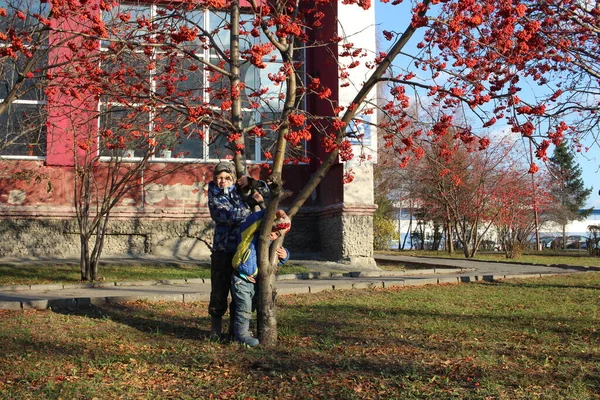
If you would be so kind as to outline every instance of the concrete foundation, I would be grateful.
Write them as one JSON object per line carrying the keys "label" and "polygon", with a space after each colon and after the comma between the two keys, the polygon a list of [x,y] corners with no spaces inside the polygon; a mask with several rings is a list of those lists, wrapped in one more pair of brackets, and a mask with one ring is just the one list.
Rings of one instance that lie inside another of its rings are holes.
{"label": "concrete foundation", "polygon": [[[210,255],[214,225],[207,212],[198,216],[170,218],[166,216],[155,218],[144,216],[113,216],[109,222],[103,252],[105,256],[132,255],[149,255],[195,259],[207,259]],[[373,235],[372,216],[373,208],[356,207],[350,208],[341,205],[323,210],[312,210],[300,214],[293,220],[293,229],[286,238],[284,244],[294,255],[315,254],[326,260],[348,263],[352,265],[370,267],[374,266],[372,245]],[[77,223],[73,218],[17,218],[6,217],[0,220],[0,233],[4,239],[0,243],[0,257],[47,257],[51,258],[70,257],[80,257],[80,240]]]}

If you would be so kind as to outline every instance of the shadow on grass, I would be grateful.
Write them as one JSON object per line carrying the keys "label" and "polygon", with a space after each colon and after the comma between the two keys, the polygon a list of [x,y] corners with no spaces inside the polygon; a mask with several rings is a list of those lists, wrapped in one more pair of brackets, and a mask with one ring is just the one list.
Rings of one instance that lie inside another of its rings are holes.
{"label": "shadow on grass", "polygon": [[[147,307],[147,303],[143,302],[133,302],[131,303],[108,304],[97,306],[93,305],[85,307],[61,307],[53,308],[54,312],[67,315],[73,315],[102,320],[108,319],[114,322],[129,326],[145,333],[166,335],[182,339],[201,339],[208,338],[209,332],[208,328],[210,325],[208,314],[206,317],[198,318],[193,316],[185,317],[180,317],[154,311],[154,307]],[[201,329],[196,326],[200,326],[207,327],[207,329]]]}
{"label": "shadow on grass", "polygon": [[[304,374],[352,373],[382,377],[401,377],[414,380],[445,375],[451,368],[455,384],[469,389],[468,378],[475,382],[489,373],[480,366],[462,359],[470,352],[525,360],[535,365],[544,365],[543,357],[550,355],[561,365],[583,365],[582,371],[594,363],[596,355],[580,350],[600,341],[600,331],[593,330],[593,323],[585,313],[553,314],[551,309],[534,312],[540,305],[528,302],[529,297],[504,299],[501,292],[495,293],[494,300],[483,297],[491,291],[464,294],[461,299],[467,307],[461,308],[459,301],[453,309],[431,304],[435,297],[423,297],[430,304],[408,303],[407,298],[395,299],[388,297],[370,299],[368,304],[348,303],[346,297],[314,304],[286,304],[282,306],[279,320],[281,328],[293,333],[283,337],[278,347],[240,352],[237,347],[222,346],[223,363],[233,363],[252,370],[255,374],[271,373],[294,376],[296,370]],[[208,337],[209,316],[199,318],[170,306],[150,305],[144,302],[90,306],[85,309],[58,308],[57,312],[101,320],[107,319],[131,327],[152,337],[170,337],[191,343]],[[509,378],[524,385],[560,383],[560,387],[568,387],[570,377],[557,367],[549,374],[542,369],[517,371]],[[556,295],[569,293],[563,289],[598,290],[597,285],[562,285],[531,283],[493,282],[481,285],[530,289],[558,289]],[[183,366],[198,366],[198,361],[188,354],[172,353],[169,360]],[[586,372],[577,375],[589,385],[597,385],[599,378]],[[199,355],[201,364],[211,362],[210,355]],[[597,293],[589,291],[587,297],[594,301]],[[148,355],[148,361],[159,363],[160,359]],[[448,365],[439,362],[438,357],[450,361]],[[482,306],[474,309],[472,301],[476,301]],[[494,374],[506,376],[505,369]],[[426,363],[420,361],[428,358],[433,361]],[[557,347],[554,342],[565,343]]]}
{"label": "shadow on grass", "polygon": [[[573,270],[582,272],[595,271],[593,272],[600,271],[600,267],[592,266],[576,266],[564,264],[549,264],[551,265],[546,265],[550,268],[562,269],[567,270]],[[600,258],[599,261],[600,263]]]}
{"label": "shadow on grass", "polygon": [[[399,393],[408,382],[426,390],[432,381],[444,376],[449,377],[447,383],[437,382],[441,389],[474,389],[473,383],[491,377],[500,385],[539,386],[549,385],[568,388],[573,377],[556,368],[549,371],[519,366],[508,373],[500,364],[494,365],[465,356],[472,351],[476,354],[505,355],[510,359],[523,360],[542,366],[544,357],[551,355],[558,364],[573,364],[576,359],[585,364],[574,373],[592,388],[600,379],[594,375],[594,353],[584,354],[578,344],[556,348],[550,343],[546,344],[547,353],[539,352],[537,345],[546,339],[539,336],[547,326],[574,322],[569,318],[538,319],[540,334],[527,331],[533,326],[530,316],[506,316],[502,312],[481,310],[482,314],[462,314],[460,309],[450,312],[411,305],[404,300],[398,303],[380,301],[373,304],[340,304],[334,301],[326,304],[282,305],[281,329],[293,329],[293,335],[282,336],[280,344],[273,348],[246,350],[235,345],[207,345],[205,339],[208,334],[208,316],[198,318],[202,304],[177,306],[139,302],[93,306],[82,309],[61,308],[54,312],[98,320],[107,320],[134,328],[137,334],[120,336],[119,342],[142,340],[146,352],[138,356],[155,365],[171,364],[179,384],[185,384],[189,371],[205,374],[217,381],[223,378],[222,372],[235,366],[244,371],[242,380],[249,386],[274,390],[269,381],[289,383],[297,379],[304,384],[310,384],[312,377],[323,378],[330,385],[352,382],[353,377],[366,381],[384,380]],[[38,343],[21,334],[18,340],[20,349],[46,354],[59,360],[62,353],[74,358],[85,353],[81,362],[97,365],[119,362],[128,363],[130,357],[138,357],[137,353],[124,353],[115,346],[97,348],[95,340],[72,345],[47,339]],[[111,333],[125,331],[117,325],[98,324],[88,328],[92,336],[98,332],[111,343]],[[501,332],[476,343],[458,334],[461,330],[477,329],[481,338],[497,328]],[[565,337],[580,338],[590,324],[564,329]],[[344,395],[337,387],[328,398],[358,398]],[[503,337],[503,329],[509,329],[520,337]],[[598,343],[598,334],[585,340],[590,343]],[[375,391],[362,398],[376,398]],[[152,373],[164,373],[164,369],[153,369]],[[450,331],[446,326],[438,323],[449,321]],[[475,394],[468,398],[483,398]]]}

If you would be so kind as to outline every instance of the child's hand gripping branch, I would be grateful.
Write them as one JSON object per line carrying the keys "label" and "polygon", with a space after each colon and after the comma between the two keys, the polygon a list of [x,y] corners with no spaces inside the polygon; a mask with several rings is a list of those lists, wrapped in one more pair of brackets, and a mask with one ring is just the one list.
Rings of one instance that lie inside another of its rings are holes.
{"label": "child's hand gripping branch", "polygon": [[[270,240],[274,241],[288,233],[291,228],[291,222],[289,218],[286,213],[282,210],[278,210],[276,213],[276,218],[273,225],[270,235]],[[285,248],[280,246],[276,250],[277,255],[279,260],[278,265],[283,265],[289,258],[289,252]]]}

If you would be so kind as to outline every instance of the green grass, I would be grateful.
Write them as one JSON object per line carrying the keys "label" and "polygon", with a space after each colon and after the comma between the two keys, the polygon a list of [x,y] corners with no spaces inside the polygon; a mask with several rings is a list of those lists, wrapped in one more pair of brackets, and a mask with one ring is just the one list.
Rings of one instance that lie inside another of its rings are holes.
{"label": "green grass", "polygon": [[[518,263],[527,263],[551,265],[552,264],[563,264],[577,266],[600,266],[600,257],[594,257],[588,256],[586,252],[578,251],[565,252],[548,250],[543,252],[527,253],[516,259],[507,259],[503,253],[497,252],[478,253],[474,258],[476,260],[481,260]],[[403,251],[389,250],[387,251],[377,251],[378,254],[431,257],[450,258],[465,259],[464,254],[460,251],[450,254],[443,251],[429,251],[405,250]]]}
{"label": "green grass", "polygon": [[278,315],[280,342],[273,348],[244,349],[235,344],[210,343],[207,339],[209,324],[206,303],[153,303],[141,302],[76,309],[0,311],[0,397],[8,399],[98,398],[175,399],[575,399],[600,399],[600,273],[584,273],[526,280],[366,290],[328,292],[280,297]]}
{"label": "green grass", "polygon": [[[99,266],[100,279],[107,281],[167,280],[201,278],[210,278],[210,266],[209,262],[193,263],[182,263],[165,261],[146,264],[138,262],[130,262],[123,264],[114,264],[106,263]],[[0,285],[18,285],[60,283],[80,283],[80,275],[79,266],[75,264],[46,264],[39,262],[19,265],[0,265]],[[308,269],[301,265],[289,263],[279,269],[278,274],[291,274],[308,272]]]}

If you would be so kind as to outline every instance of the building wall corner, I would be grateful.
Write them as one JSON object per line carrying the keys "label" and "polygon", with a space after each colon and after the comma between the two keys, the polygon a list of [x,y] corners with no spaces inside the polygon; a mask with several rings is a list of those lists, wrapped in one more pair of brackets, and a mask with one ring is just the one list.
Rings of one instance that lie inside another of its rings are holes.
{"label": "building wall corner", "polygon": [[371,268],[376,266],[373,256],[373,216],[376,209],[375,205],[353,204],[345,204],[328,207],[321,212],[318,221],[319,237],[321,238],[320,247],[322,257],[331,260],[358,267]]}

